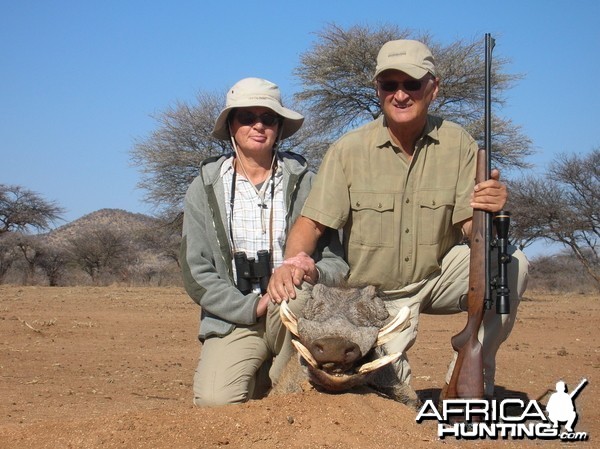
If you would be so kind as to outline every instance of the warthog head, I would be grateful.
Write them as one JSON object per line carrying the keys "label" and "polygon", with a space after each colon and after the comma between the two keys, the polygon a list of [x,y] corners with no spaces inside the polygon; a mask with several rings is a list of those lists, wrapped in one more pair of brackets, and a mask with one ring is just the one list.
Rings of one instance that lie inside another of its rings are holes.
{"label": "warthog head", "polygon": [[332,287],[316,284],[300,316],[296,317],[284,302],[280,309],[283,323],[298,338],[293,340],[294,345],[307,365],[310,381],[326,390],[337,391],[347,390],[355,386],[367,384],[371,374],[400,358],[401,353],[386,354],[381,346],[407,327],[410,319],[410,310],[404,307],[397,316],[391,319],[382,299],[378,296],[375,287],[369,286],[361,289]]}

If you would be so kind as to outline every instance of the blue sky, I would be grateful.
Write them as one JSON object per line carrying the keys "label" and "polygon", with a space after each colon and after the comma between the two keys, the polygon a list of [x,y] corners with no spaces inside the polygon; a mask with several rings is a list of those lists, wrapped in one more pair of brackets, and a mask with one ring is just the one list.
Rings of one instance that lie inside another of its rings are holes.
{"label": "blue sky", "polygon": [[426,31],[442,43],[482,37],[488,31],[497,39],[494,54],[512,59],[508,71],[526,76],[508,95],[508,104],[501,114],[510,117],[531,138],[538,153],[529,160],[541,169],[560,152],[587,152],[600,145],[597,121],[600,96],[596,76],[600,71],[600,4],[597,0],[545,1],[477,1],[377,2],[369,4],[363,0],[282,2],[265,0],[261,2],[157,1],[63,1],[0,0],[0,60],[0,183],[21,185],[66,208],[65,220],[70,221],[101,208],[116,208],[151,214],[153,209],[142,201],[143,192],[136,188],[140,173],[130,165],[130,152],[135,140],[145,138],[157,125],[152,117],[178,101],[193,102],[198,91],[222,91],[245,76],[260,76],[278,83],[287,97],[300,87],[292,74],[300,54],[308,50],[317,37],[313,34],[332,22],[342,26],[393,24],[419,32]]}

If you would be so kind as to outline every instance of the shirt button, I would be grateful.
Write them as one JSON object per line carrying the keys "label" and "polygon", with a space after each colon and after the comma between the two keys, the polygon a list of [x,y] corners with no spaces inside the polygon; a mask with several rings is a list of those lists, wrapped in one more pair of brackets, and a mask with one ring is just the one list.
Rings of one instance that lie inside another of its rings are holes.
{"label": "shirt button", "polygon": [[358,200],[356,203],[356,207],[360,207],[360,203]]}
{"label": "shirt button", "polygon": [[405,262],[409,262],[410,258],[409,260],[409,257],[405,257],[404,261],[405,259]]}
{"label": "shirt button", "polygon": [[409,233],[409,229],[407,227],[405,230],[405,233]]}
{"label": "shirt button", "polygon": [[407,198],[405,201],[407,204],[411,201]]}

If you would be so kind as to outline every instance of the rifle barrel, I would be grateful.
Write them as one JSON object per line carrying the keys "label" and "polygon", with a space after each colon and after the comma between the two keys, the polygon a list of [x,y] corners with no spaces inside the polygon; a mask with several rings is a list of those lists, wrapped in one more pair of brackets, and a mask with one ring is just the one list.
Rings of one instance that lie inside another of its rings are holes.
{"label": "rifle barrel", "polygon": [[[484,147],[486,154],[486,164],[484,178],[486,180],[490,179],[491,173],[492,135],[492,122],[491,105],[492,101],[491,90],[492,64],[492,52],[495,45],[495,39],[491,37],[491,33],[485,33],[485,82],[484,113]],[[484,298],[485,308],[490,309],[492,304],[491,281],[491,275],[490,271],[491,261],[491,257],[489,247],[485,254],[484,270],[486,278],[486,285]],[[492,230],[492,219],[491,214],[486,212],[485,215],[485,227],[487,235],[491,242]]]}

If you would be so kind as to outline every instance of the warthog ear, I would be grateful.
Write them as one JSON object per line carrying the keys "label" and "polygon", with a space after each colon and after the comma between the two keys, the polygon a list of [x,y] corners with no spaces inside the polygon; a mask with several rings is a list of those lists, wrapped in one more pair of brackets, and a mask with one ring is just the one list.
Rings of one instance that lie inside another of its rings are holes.
{"label": "warthog ear", "polygon": [[374,297],[377,296],[377,289],[376,287],[372,285],[365,286],[367,287],[362,288],[361,293],[362,295],[370,297]]}
{"label": "warthog ear", "polygon": [[311,296],[315,297],[314,296],[322,294],[323,292],[322,290],[326,288],[323,284],[316,283],[312,288]]}
{"label": "warthog ear", "polygon": [[371,307],[372,313],[373,315],[371,319],[379,321],[383,321],[388,319],[389,314],[385,305],[384,301],[380,297],[378,289],[373,285],[368,285],[360,290],[361,299],[366,298],[368,303]]}

